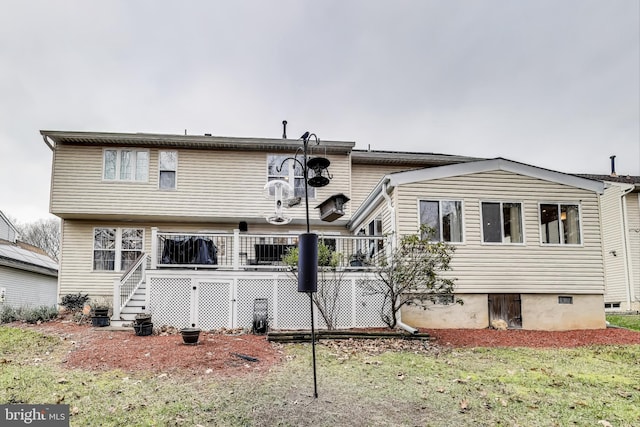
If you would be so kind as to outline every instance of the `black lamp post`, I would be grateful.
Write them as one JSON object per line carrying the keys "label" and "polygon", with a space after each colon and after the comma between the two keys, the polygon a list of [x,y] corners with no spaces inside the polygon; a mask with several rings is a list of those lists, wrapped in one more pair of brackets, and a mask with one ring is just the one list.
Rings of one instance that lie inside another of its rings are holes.
{"label": "black lamp post", "polygon": [[[315,140],[317,146],[321,142],[314,133],[305,132],[301,137],[303,144],[302,152],[303,160],[298,160],[297,154],[292,158],[285,158],[278,169],[279,173],[287,160],[292,160],[302,168],[304,181],[306,218],[306,232],[298,236],[298,292],[308,293],[310,300],[313,368],[314,388],[314,398],[318,397],[317,390],[315,336],[313,301],[313,293],[317,291],[318,247],[318,235],[310,232],[310,227],[308,193],[308,186],[317,187],[323,187],[329,184],[331,177],[327,169],[330,164],[328,159],[321,157],[308,158],[308,143],[312,136]],[[313,170],[315,176],[308,178],[309,170]]]}

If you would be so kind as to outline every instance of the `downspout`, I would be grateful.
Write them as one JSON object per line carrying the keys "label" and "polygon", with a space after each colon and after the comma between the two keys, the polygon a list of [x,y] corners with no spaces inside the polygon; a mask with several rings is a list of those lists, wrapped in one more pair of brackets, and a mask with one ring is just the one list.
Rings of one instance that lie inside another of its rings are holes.
{"label": "downspout", "polygon": [[51,150],[51,151],[55,151],[54,147],[49,141],[47,135],[43,135],[43,139],[45,143]]}
{"label": "downspout", "polygon": [[[393,205],[392,200],[388,193],[388,186],[389,182],[387,179],[383,184],[382,190],[382,194],[387,203],[387,208],[390,215],[392,235],[391,242],[391,252],[396,248],[396,241],[397,235],[396,222],[395,209]],[[397,314],[397,326],[410,333],[411,334],[418,334],[418,329],[412,327],[402,322],[401,317],[401,310],[399,310]]]}

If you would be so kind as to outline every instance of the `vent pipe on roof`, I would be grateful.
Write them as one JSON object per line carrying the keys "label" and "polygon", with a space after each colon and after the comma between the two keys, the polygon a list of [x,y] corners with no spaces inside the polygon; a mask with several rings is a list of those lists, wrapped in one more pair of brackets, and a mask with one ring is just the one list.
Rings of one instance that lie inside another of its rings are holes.
{"label": "vent pipe on roof", "polygon": [[613,177],[617,177],[617,175],[615,171],[615,161],[616,155],[612,155],[611,157],[610,155],[611,165],[611,171],[610,176]]}
{"label": "vent pipe on roof", "polygon": [[285,120],[282,121],[283,127],[283,134],[282,138],[285,139],[287,139],[286,130],[287,121]]}

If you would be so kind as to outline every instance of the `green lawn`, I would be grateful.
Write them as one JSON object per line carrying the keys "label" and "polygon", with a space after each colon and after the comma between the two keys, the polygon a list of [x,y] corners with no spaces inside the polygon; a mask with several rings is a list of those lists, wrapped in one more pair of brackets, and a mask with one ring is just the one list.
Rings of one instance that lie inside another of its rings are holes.
{"label": "green lawn", "polygon": [[318,398],[314,400],[310,345],[294,344],[285,346],[286,361],[268,374],[223,380],[210,374],[191,375],[112,372],[98,373],[66,369],[59,359],[73,344],[22,330],[0,327],[0,401],[4,403],[67,403],[72,409],[71,426],[153,426],[176,425],[231,426],[270,425],[293,426],[307,425],[322,426],[416,425],[423,426],[565,426],[570,425],[607,426],[640,426],[640,346],[600,346],[587,348],[555,350],[525,349],[459,349],[434,351],[427,354],[408,352],[389,352],[373,355],[360,351],[350,351],[321,343],[317,345]]}
{"label": "green lawn", "polygon": [[640,331],[640,315],[628,315],[607,315],[606,320],[612,325]]}

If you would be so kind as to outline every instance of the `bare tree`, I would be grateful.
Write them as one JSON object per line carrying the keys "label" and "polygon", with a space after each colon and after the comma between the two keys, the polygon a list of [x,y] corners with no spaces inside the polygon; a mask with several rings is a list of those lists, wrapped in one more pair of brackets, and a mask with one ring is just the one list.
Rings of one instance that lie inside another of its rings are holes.
{"label": "bare tree", "polygon": [[58,261],[60,248],[60,221],[54,217],[50,219],[41,219],[33,222],[15,225],[18,230],[20,236],[20,240],[24,242],[35,246],[45,251],[54,260]]}
{"label": "bare tree", "polygon": [[[317,292],[312,293],[312,300],[330,331],[336,329],[339,315],[339,293],[345,271],[336,271],[340,260],[340,255],[321,242],[318,247],[318,263],[320,274],[320,278],[318,281]],[[283,258],[283,262],[291,268],[290,272],[297,280],[298,248],[292,248]]]}
{"label": "bare tree", "polygon": [[382,321],[392,329],[396,326],[398,319],[398,313],[403,306],[414,304],[426,309],[428,301],[448,301],[462,304],[462,300],[456,299],[453,293],[455,279],[442,278],[439,273],[450,269],[450,263],[455,247],[444,242],[434,242],[429,240],[433,234],[433,230],[422,228],[418,234],[403,236],[388,258],[382,261],[374,270],[378,280],[365,280],[360,286],[365,295],[374,295],[381,296],[383,301],[380,313]]}

